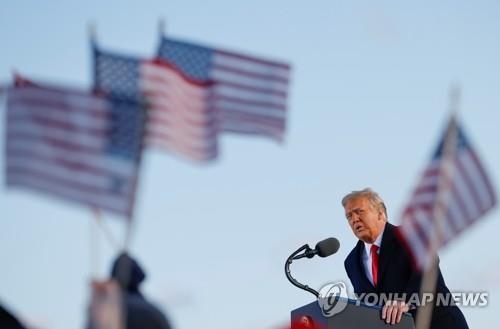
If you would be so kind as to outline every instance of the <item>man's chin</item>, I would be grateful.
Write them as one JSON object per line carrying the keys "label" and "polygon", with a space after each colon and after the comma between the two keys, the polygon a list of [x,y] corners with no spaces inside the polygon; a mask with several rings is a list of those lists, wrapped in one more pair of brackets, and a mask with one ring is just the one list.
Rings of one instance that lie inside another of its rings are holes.
{"label": "man's chin", "polygon": [[366,237],[364,234],[356,234],[356,237],[360,240],[365,241]]}
{"label": "man's chin", "polygon": [[363,231],[358,234],[356,234],[356,237],[360,240],[367,243],[372,243],[372,241],[371,237],[367,233]]}

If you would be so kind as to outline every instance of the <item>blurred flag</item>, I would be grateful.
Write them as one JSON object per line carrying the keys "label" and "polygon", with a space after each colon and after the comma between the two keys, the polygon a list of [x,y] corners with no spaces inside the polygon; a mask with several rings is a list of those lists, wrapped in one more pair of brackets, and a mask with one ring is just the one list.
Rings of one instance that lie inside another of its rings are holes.
{"label": "blurred flag", "polygon": [[477,155],[461,127],[457,124],[456,119],[452,117],[443,136],[440,141],[430,163],[424,172],[410,200],[403,213],[400,230],[403,240],[409,248],[413,256],[417,268],[427,268],[432,264],[433,253],[453,239],[482,216],[496,204],[496,196],[490,180],[485,171]]}
{"label": "blurred flag", "polygon": [[264,136],[280,142],[284,139],[286,125],[288,88],[291,68],[288,64],[274,62],[243,54],[199,45],[163,37],[161,40],[158,52],[159,57],[168,61],[178,67],[190,78],[203,80],[210,79],[215,82],[214,91],[214,106],[219,110],[221,131]]}
{"label": "blurred flag", "polygon": [[142,133],[142,114],[136,106],[125,101],[106,99],[85,92],[58,87],[47,86],[17,78],[16,85],[7,90],[6,115],[6,184],[10,187],[23,187],[119,214],[127,217],[131,216],[134,202]]}
{"label": "blurred flag", "polygon": [[218,154],[218,135],[217,114],[212,102],[212,82],[192,79],[185,76],[169,63],[161,59],[147,60],[102,51],[94,46],[94,89],[103,94],[126,99],[136,102],[147,109],[147,117],[145,127],[145,146],[161,149],[191,160],[201,162],[215,159]]}

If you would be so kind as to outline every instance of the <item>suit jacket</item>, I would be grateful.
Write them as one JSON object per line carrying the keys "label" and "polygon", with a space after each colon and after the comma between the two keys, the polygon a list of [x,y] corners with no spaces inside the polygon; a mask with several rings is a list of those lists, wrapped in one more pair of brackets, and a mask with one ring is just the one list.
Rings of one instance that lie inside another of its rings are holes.
{"label": "suit jacket", "polygon": [[[419,293],[422,274],[414,270],[411,257],[400,241],[397,236],[397,227],[389,223],[386,223],[379,253],[378,282],[377,287],[374,287],[367,277],[362,262],[364,243],[360,240],[347,257],[344,263],[347,274],[354,288],[355,292],[358,296],[363,293],[368,294],[399,294],[399,296],[406,294],[405,302],[408,302],[412,293]],[[462,313],[457,306],[435,306],[431,324],[431,329],[445,329],[468,328],[467,323]],[[445,283],[442,275],[440,269],[438,269],[438,278],[436,288],[436,293],[450,293]],[[363,301],[373,303],[373,299],[368,298]],[[410,311],[415,318],[416,310]]]}

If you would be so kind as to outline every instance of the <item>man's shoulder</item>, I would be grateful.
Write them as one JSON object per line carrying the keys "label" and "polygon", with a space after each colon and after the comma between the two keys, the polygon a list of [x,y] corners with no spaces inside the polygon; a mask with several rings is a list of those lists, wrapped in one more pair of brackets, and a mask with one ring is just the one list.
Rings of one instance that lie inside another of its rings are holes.
{"label": "man's shoulder", "polygon": [[392,235],[396,235],[400,227],[400,226],[392,224],[393,223],[387,222],[385,227],[384,230],[384,235],[387,234]]}
{"label": "man's shoulder", "polygon": [[382,241],[382,245],[385,243],[395,244],[397,245],[401,244],[401,242],[399,238],[399,234],[400,226],[394,225],[388,222],[387,222],[386,226],[384,230]]}
{"label": "man's shoulder", "polygon": [[360,244],[362,244],[362,241],[358,240],[358,241],[354,247],[350,252],[344,261],[344,265],[346,269],[351,267],[359,256],[359,252]]}

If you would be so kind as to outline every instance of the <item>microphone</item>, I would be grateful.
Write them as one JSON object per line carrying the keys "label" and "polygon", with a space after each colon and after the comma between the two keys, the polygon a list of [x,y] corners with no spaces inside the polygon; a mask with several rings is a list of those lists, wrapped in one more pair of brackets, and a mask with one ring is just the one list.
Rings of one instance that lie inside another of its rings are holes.
{"label": "microphone", "polygon": [[311,249],[308,244],[303,254],[297,255],[293,257],[294,260],[306,257],[311,258],[317,255],[323,258],[331,255],[337,252],[340,246],[340,242],[335,238],[331,237],[317,243],[314,249]]}
{"label": "microphone", "polygon": [[[290,266],[294,260],[306,257],[311,258],[317,255],[321,257],[327,257],[337,252],[340,246],[338,239],[331,237],[316,243],[315,249],[311,249],[308,244],[304,245],[291,254],[286,261],[285,266],[285,273],[288,280],[295,286],[311,293],[317,298],[319,297],[319,293],[315,290],[306,285],[299,282],[291,276]],[[299,253],[303,251],[300,255]]]}

